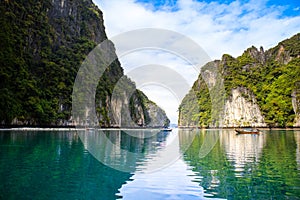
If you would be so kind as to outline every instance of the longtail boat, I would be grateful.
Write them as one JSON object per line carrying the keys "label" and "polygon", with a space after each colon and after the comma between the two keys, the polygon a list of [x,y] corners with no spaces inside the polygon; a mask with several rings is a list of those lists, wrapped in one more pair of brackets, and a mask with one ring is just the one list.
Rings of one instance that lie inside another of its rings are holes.
{"label": "longtail boat", "polygon": [[234,130],[238,133],[236,134],[259,134],[260,133],[259,129],[247,129],[239,130],[241,129],[236,129]]}

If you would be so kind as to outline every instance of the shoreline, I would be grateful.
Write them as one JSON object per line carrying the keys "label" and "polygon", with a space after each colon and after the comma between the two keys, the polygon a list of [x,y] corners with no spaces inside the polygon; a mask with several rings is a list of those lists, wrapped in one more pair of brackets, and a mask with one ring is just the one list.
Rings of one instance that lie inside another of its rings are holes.
{"label": "shoreline", "polygon": [[101,130],[109,130],[113,131],[124,130],[154,130],[156,131],[162,129],[160,128],[125,128],[127,127],[121,128],[112,128],[114,127],[106,128],[94,128],[88,127],[90,128],[78,127],[79,128],[73,127],[35,127],[14,127],[10,128],[6,127],[8,128],[0,128],[0,131],[82,131]]}
{"label": "shoreline", "polygon": [[[217,128],[206,128],[190,127],[178,127],[178,129],[185,130],[231,130],[240,129],[244,129],[255,128],[253,127],[225,127],[221,128],[223,127]],[[300,127],[275,127],[271,128],[265,127],[255,127],[256,129],[263,130],[271,130],[269,131],[274,130],[299,130],[300,132]]]}
{"label": "shoreline", "polygon": [[[82,131],[101,130],[105,130],[103,131],[109,130],[116,131],[121,130],[119,131],[126,130],[153,130],[157,131],[163,128],[147,127],[123,127],[125,128],[113,127],[94,128],[90,127],[89,128],[81,127],[30,127],[23,126],[25,127],[0,127],[0,131]],[[171,129],[188,130],[228,130],[243,129],[242,127],[238,127],[214,128],[206,128],[186,127],[176,127],[178,128],[173,128]],[[294,127],[282,128],[278,127],[274,128],[269,128],[263,127],[258,129],[263,130],[295,130],[299,130],[300,132],[300,127]]]}

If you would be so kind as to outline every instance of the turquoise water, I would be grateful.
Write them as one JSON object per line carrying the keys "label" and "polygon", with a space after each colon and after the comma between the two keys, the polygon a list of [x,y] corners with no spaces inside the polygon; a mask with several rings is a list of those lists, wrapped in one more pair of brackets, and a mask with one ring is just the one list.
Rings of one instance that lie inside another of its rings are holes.
{"label": "turquoise water", "polygon": [[260,135],[236,135],[232,130],[210,130],[206,131],[192,130],[175,130],[171,132],[160,132],[147,130],[107,131],[10,131],[0,131],[0,199],[99,199],[103,200],[116,199],[172,199],[300,199],[300,131],[265,131]]}

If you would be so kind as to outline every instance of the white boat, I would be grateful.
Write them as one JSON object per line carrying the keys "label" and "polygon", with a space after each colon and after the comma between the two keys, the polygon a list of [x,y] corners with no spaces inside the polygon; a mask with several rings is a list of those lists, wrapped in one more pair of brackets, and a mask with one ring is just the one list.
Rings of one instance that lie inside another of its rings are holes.
{"label": "white boat", "polygon": [[164,128],[159,131],[168,132],[172,131],[172,128]]}

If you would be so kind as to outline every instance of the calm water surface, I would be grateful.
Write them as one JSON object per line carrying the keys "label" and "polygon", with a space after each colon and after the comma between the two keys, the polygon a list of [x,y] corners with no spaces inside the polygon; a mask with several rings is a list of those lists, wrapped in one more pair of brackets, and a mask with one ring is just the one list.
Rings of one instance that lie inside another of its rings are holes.
{"label": "calm water surface", "polygon": [[253,199],[300,199],[300,131],[265,131],[260,135],[236,135],[232,130],[210,130],[206,131],[194,130],[173,130],[173,132],[157,132],[148,130],[112,131],[90,131],[86,132],[66,131],[0,131],[0,199],[99,199],[103,200],[118,199],[156,199],[160,200],[167,199]]}

